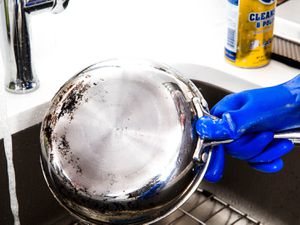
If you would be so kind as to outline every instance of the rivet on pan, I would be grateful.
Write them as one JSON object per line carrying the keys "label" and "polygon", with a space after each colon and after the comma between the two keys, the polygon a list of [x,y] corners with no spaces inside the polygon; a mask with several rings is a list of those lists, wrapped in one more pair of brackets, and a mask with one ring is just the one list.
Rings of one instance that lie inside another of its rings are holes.
{"label": "rivet on pan", "polygon": [[208,108],[208,104],[206,100],[203,98],[201,99],[201,103],[204,108]]}
{"label": "rivet on pan", "polygon": [[204,152],[201,157],[202,160],[205,164],[207,162],[208,158],[208,153]]}

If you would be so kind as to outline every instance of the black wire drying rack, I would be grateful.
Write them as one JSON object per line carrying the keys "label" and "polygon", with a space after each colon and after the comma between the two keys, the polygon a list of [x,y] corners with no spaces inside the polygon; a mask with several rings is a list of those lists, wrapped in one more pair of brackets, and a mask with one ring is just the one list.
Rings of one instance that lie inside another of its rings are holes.
{"label": "black wire drying rack", "polygon": [[167,219],[159,224],[179,225],[184,224],[191,225],[195,224],[204,225],[262,225],[262,223],[228,203],[224,201],[209,191],[198,188],[196,192],[192,196],[190,200],[176,211],[174,215],[170,215],[171,218]]}

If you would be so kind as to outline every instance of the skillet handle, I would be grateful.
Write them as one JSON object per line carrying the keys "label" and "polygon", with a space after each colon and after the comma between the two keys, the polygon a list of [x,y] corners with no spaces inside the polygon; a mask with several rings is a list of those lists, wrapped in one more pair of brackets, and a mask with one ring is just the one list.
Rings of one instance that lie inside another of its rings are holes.
{"label": "skillet handle", "polygon": [[297,129],[293,129],[284,131],[277,133],[274,134],[274,138],[277,139],[289,139],[291,141],[295,144],[300,144],[300,130],[298,127]]}
{"label": "skillet handle", "polygon": [[[280,132],[274,134],[274,139],[287,139],[291,141],[295,144],[300,144],[300,129],[298,128],[296,129],[292,129]],[[213,140],[205,141],[204,144],[205,147],[210,146],[214,146],[222,144],[226,144],[230,143],[234,141],[233,139],[228,139],[224,140]]]}

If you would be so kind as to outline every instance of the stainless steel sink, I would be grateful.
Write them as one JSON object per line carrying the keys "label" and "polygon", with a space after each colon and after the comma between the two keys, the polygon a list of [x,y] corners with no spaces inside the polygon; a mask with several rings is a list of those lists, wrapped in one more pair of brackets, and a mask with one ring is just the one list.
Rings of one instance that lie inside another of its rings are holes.
{"label": "stainless steel sink", "polygon": [[[157,224],[203,224],[212,225],[235,224],[239,225],[246,224],[261,224],[284,225],[293,225],[300,224],[300,177],[299,173],[300,169],[300,149],[298,146],[293,152],[284,157],[285,165],[284,170],[276,174],[263,174],[253,170],[244,162],[227,157],[224,177],[221,182],[214,184],[204,182],[200,185],[199,189],[183,207]],[[40,150],[39,137],[40,124],[39,124],[13,135],[14,161],[16,173],[17,193],[19,203],[20,219],[22,225],[67,225],[76,224],[76,220],[71,217],[56,201],[48,189],[42,175],[39,162],[39,154]],[[6,170],[6,164],[2,140],[0,140],[0,207],[1,211],[0,224],[7,225],[13,225],[13,218],[10,210],[8,186],[8,180]],[[200,88],[209,105],[212,106],[230,91],[199,81],[195,81],[196,85]]]}

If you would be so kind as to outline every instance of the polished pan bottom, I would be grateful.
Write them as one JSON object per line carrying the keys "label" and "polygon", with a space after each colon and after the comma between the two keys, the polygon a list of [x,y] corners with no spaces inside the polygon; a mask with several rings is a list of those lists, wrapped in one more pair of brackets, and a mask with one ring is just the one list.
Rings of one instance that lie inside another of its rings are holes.
{"label": "polished pan bottom", "polygon": [[[183,211],[177,211],[166,219],[173,224],[182,224],[187,225],[200,224],[192,219],[188,216],[181,217],[186,211],[203,221],[223,207],[218,201],[211,200],[209,192],[214,194],[231,205],[248,214],[252,217],[266,225],[289,225],[300,224],[299,210],[300,194],[300,163],[296,162],[300,159],[300,150],[298,147],[284,158],[285,165],[284,170],[276,174],[264,174],[254,171],[244,162],[227,157],[226,162],[224,178],[217,184],[202,183],[200,187],[208,191],[203,194],[198,192],[193,195],[189,202],[182,207]],[[67,212],[58,204],[49,191],[44,180],[40,169],[39,160],[40,145],[39,140],[39,136],[40,124],[13,135],[14,158],[16,174],[17,192],[20,209],[20,219],[22,225],[77,225],[75,219],[71,218]],[[3,141],[0,139],[0,207],[1,211],[0,224],[7,225],[13,225],[13,218],[9,209],[9,204],[8,181],[5,167],[6,163],[3,152]],[[201,88],[201,91],[211,107],[225,95],[229,92],[204,82],[197,82],[196,85]],[[229,224],[240,216],[234,212],[227,206],[219,213],[213,216],[210,220],[206,221],[207,225],[213,224],[218,225]],[[253,223],[243,218],[235,225],[240,225],[247,224],[252,225]],[[189,209],[198,206],[193,211]],[[199,206],[202,201],[206,202]],[[227,221],[230,216],[231,219]]]}

